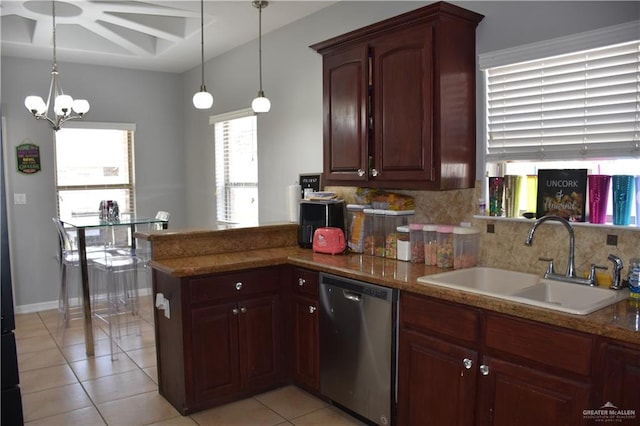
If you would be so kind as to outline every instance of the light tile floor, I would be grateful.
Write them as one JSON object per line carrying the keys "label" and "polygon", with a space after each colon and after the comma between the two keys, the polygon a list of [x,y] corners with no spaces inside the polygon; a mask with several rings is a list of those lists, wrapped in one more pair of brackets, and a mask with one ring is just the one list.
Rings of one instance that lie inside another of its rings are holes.
{"label": "light tile floor", "polygon": [[147,425],[204,425],[219,426],[243,425],[350,426],[363,424],[348,415],[294,386],[289,386],[233,403],[182,417],[158,392],[155,348],[151,301],[151,297],[144,297],[141,303],[140,331],[124,335],[117,341],[117,360],[111,360],[108,336],[97,326],[95,331],[96,345],[96,356],[87,358],[84,347],[84,336],[81,320],[72,321],[70,327],[61,332],[57,331],[57,310],[16,315],[16,333],[18,358],[25,424],[58,426],[79,425],[86,426],[99,425],[122,426]]}

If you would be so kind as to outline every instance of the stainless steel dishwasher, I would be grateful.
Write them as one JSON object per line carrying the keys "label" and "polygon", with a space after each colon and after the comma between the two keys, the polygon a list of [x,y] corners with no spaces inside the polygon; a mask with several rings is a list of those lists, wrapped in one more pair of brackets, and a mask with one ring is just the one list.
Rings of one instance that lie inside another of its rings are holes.
{"label": "stainless steel dishwasher", "polygon": [[379,425],[390,425],[395,404],[396,386],[396,325],[398,290],[327,274],[320,273],[320,389],[322,394],[341,406]]}

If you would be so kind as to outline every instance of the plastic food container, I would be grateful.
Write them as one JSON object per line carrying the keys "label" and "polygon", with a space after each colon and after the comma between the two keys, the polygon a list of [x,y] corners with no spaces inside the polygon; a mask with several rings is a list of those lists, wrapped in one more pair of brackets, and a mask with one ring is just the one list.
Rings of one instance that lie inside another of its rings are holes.
{"label": "plastic food container", "polygon": [[437,225],[433,224],[428,224],[423,226],[423,230],[424,250],[425,254],[424,258],[425,260],[425,264],[432,266],[437,265]]}
{"label": "plastic food container", "polygon": [[423,230],[424,224],[410,224],[409,227],[410,233],[411,255],[411,263],[424,263],[424,255],[425,257],[424,247]]}
{"label": "plastic food container", "polygon": [[352,252],[359,253],[363,253],[364,249],[365,229],[365,215],[364,210],[371,207],[367,205],[349,204],[346,206],[347,212],[347,228],[348,232],[347,239],[347,245]]}
{"label": "plastic food container", "polygon": [[411,210],[400,211],[384,210],[385,243],[385,252],[384,257],[392,259],[397,259],[397,254],[398,234],[397,228],[408,224],[411,218],[413,218],[415,212]]}
{"label": "plastic food container", "polygon": [[437,266],[443,268],[452,268],[453,266],[454,247],[453,240],[453,226],[443,225],[437,226]]}
{"label": "plastic food container", "polygon": [[453,265],[454,269],[461,269],[476,266],[479,257],[480,239],[480,232],[478,229],[470,227],[456,227],[453,229],[454,253]]}
{"label": "plastic food container", "polygon": [[384,221],[385,211],[376,209],[365,209],[364,212],[366,225],[364,247],[364,253],[381,257],[384,257],[385,253],[385,232]]}
{"label": "plastic food container", "polygon": [[397,229],[398,240],[397,241],[397,260],[406,261],[411,261],[411,255],[410,232],[408,226],[398,226]]}

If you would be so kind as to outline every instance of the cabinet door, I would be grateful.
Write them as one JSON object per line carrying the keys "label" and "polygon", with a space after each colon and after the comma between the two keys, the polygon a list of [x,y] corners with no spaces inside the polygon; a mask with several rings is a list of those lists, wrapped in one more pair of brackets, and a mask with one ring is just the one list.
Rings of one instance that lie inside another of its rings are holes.
{"label": "cabinet door", "polygon": [[371,42],[373,70],[372,76],[374,105],[373,112],[375,161],[373,166],[377,172],[376,181],[393,182],[415,181],[426,182],[435,180],[433,134],[433,45],[433,28],[430,23],[401,30],[375,39]]}
{"label": "cabinet door", "polygon": [[490,357],[483,357],[484,372],[478,378],[478,425],[507,426],[518,425],[522,426],[563,425],[569,426],[586,424],[582,411],[589,408],[590,384],[549,374],[545,372]]}
{"label": "cabinet door", "polygon": [[318,301],[307,298],[297,296],[293,298],[294,350],[294,380],[300,384],[311,388],[315,390],[319,390],[319,324]]}
{"label": "cabinet door", "polygon": [[462,426],[474,424],[475,391],[477,372],[477,352],[469,349],[436,339],[412,331],[400,330],[398,386],[398,424],[409,426],[434,425],[448,426],[457,425]]}
{"label": "cabinet door", "polygon": [[238,360],[238,333],[236,307],[236,303],[228,303],[194,309],[191,314],[192,326],[192,334],[191,338],[193,371],[189,374],[193,377],[193,393],[195,401],[221,397],[237,392],[240,388],[240,378]]}
{"label": "cabinet door", "polygon": [[597,409],[609,402],[622,410],[635,410],[636,414],[635,422],[640,420],[640,348],[631,348],[613,344],[606,344],[604,348],[603,355],[604,366],[601,370],[601,389],[598,395],[599,399],[593,408]]}
{"label": "cabinet door", "polygon": [[352,181],[366,181],[368,173],[368,101],[368,54],[366,45],[358,45],[327,54],[323,58],[323,95],[324,175],[325,183]]}
{"label": "cabinet door", "polygon": [[240,370],[242,387],[251,390],[265,388],[273,385],[279,377],[280,369],[278,351],[280,344],[279,328],[280,324],[279,315],[279,298],[276,294],[275,295],[238,302],[240,312],[238,316],[239,334]]}

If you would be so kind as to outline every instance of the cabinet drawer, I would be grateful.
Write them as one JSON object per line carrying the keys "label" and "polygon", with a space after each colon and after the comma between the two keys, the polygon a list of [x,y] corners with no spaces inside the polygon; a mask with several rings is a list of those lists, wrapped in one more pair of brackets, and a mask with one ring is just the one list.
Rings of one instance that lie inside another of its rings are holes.
{"label": "cabinet drawer", "polygon": [[294,294],[296,294],[309,297],[316,300],[319,296],[319,273],[316,271],[300,268],[293,268],[292,290]]}
{"label": "cabinet drawer", "polygon": [[592,353],[592,336],[552,326],[525,320],[509,318],[502,316],[488,314],[486,318],[486,331],[485,341],[488,352],[496,350],[535,362],[586,376],[591,373]]}
{"label": "cabinet drawer", "polygon": [[189,287],[191,303],[198,303],[222,299],[237,298],[241,298],[257,294],[277,292],[279,290],[280,278],[279,268],[266,268],[247,271],[212,275],[200,278],[196,278],[189,280]]}
{"label": "cabinet drawer", "polygon": [[478,342],[479,336],[479,325],[480,312],[473,309],[435,300],[421,296],[407,293],[401,293],[400,322],[403,327],[411,328],[430,333],[451,337],[457,340],[462,340],[474,344]]}

